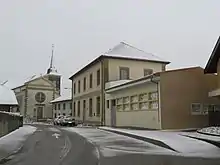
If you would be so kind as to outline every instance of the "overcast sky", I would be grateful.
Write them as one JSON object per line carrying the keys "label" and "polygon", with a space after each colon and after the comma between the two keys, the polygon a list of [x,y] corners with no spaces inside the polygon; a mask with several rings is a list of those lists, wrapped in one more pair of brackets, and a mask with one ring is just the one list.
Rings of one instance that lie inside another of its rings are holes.
{"label": "overcast sky", "polygon": [[68,77],[97,56],[123,41],[148,52],[170,61],[169,69],[191,66],[200,66],[204,67],[220,34],[220,12],[219,8],[220,4],[220,0],[0,0],[0,54],[1,58],[0,63],[0,81],[9,80],[9,84],[12,86],[21,82],[34,74],[45,73],[48,67],[51,53],[51,44],[55,44],[55,65],[58,70],[63,76],[64,86],[70,87],[70,82]]}

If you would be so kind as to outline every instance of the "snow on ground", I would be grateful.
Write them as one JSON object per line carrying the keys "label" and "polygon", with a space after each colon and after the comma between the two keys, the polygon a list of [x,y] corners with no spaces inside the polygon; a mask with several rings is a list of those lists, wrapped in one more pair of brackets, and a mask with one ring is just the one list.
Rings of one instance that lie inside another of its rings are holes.
{"label": "snow on ground", "polygon": [[184,154],[186,156],[211,156],[213,157],[218,156],[219,158],[220,152],[220,148],[217,147],[211,144],[207,143],[203,141],[198,140],[187,137],[181,135],[182,132],[171,132],[155,131],[137,130],[117,129],[106,127],[100,127],[101,129],[118,131],[121,132],[134,135],[143,137],[150,138],[161,141],[168,145],[172,148],[179,152]]}
{"label": "snow on ground", "polygon": [[97,149],[103,156],[107,157],[110,157],[123,154],[132,153],[154,154],[166,155],[175,154],[175,152],[155,145],[125,136],[124,136],[109,132],[98,129],[90,128],[78,128],[74,127],[76,128],[62,128],[62,129],[67,131],[74,132],[82,136],[88,141],[96,146],[95,151],[93,152],[97,153]]}
{"label": "snow on ground", "polygon": [[52,123],[38,122],[25,121],[26,122],[22,122],[25,124],[32,125],[52,125]]}
{"label": "snow on ground", "polygon": [[48,130],[53,132],[60,133],[62,132],[58,129],[53,127],[50,127],[46,129],[48,129]]}
{"label": "snow on ground", "polygon": [[182,132],[181,135],[185,135],[188,136],[202,139],[207,140],[216,141],[214,142],[219,142],[220,144],[220,136],[216,136],[203,134],[195,132]]}
{"label": "snow on ground", "polygon": [[0,138],[0,159],[18,150],[19,150],[22,145],[23,142],[27,139],[29,135],[33,134],[36,130],[38,128],[31,126],[26,125]]}
{"label": "snow on ground", "polygon": [[219,135],[220,137],[220,127],[205,127],[207,128],[203,128],[199,130],[197,131],[203,133],[204,133],[212,135]]}

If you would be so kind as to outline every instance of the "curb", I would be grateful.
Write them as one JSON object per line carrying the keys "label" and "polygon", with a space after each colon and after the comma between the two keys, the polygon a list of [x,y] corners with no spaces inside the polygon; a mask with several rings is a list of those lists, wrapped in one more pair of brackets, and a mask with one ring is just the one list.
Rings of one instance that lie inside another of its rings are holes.
{"label": "curb", "polygon": [[111,132],[122,135],[130,137],[136,139],[141,140],[146,142],[151,143],[158,146],[168,149],[173,151],[178,152],[178,151],[172,148],[168,145],[161,141],[150,138],[140,136],[128,133],[122,132],[115,130],[111,130],[100,128],[98,128],[98,129],[106,131]]}

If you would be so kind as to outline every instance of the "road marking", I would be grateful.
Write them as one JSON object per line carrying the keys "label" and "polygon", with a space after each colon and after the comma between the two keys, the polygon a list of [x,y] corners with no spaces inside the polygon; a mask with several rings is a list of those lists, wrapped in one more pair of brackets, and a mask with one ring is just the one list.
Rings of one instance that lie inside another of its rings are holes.
{"label": "road marking", "polygon": [[51,136],[55,136],[57,140],[59,138],[60,134],[55,133]]}
{"label": "road marking", "polygon": [[61,151],[60,159],[62,160],[66,157],[69,152],[71,148],[71,144],[70,140],[68,136],[66,136],[65,139],[64,146],[62,150]]}

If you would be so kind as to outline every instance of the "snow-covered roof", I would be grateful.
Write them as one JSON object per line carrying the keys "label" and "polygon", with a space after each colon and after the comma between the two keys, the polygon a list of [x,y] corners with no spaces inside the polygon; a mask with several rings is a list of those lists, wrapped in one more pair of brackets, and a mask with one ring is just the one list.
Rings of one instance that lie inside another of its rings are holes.
{"label": "snow-covered roof", "polygon": [[60,76],[62,75],[56,72],[51,72],[47,75],[55,75]]}
{"label": "snow-covered roof", "polygon": [[51,103],[60,102],[64,101],[68,101],[72,99],[71,96],[61,96],[51,101]]}
{"label": "snow-covered roof", "polygon": [[153,53],[148,53],[135,47],[128,44],[124,42],[119,42],[121,43],[117,45],[111,49],[107,52],[102,55],[110,57],[126,58],[137,59],[141,60],[145,60],[161,62],[169,63],[169,61],[167,61],[159,57],[152,54]]}
{"label": "snow-covered roof", "polygon": [[18,104],[14,91],[3,85],[0,85],[0,105],[18,105]]}
{"label": "snow-covered roof", "polygon": [[16,112],[10,112],[0,111],[0,113],[7,114],[13,116],[18,116],[22,117],[22,115],[20,113]]}
{"label": "snow-covered roof", "polygon": [[120,43],[105,53],[104,53],[93,60],[88,64],[84,67],[73,74],[69,79],[72,80],[73,78],[74,77],[87,69],[91,66],[100,61],[100,59],[104,57],[108,58],[127,59],[139,60],[144,61],[148,61],[162,63],[169,64],[170,62],[152,54],[139,49],[124,42],[120,42]]}

